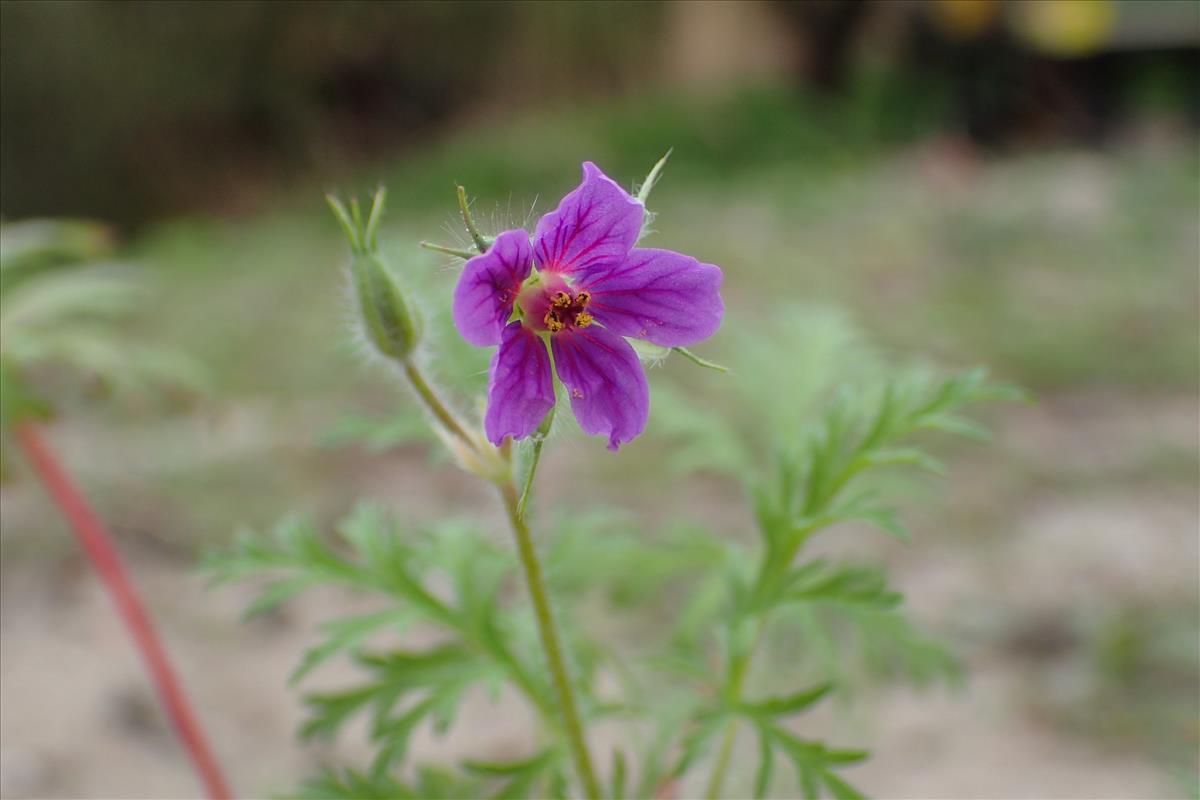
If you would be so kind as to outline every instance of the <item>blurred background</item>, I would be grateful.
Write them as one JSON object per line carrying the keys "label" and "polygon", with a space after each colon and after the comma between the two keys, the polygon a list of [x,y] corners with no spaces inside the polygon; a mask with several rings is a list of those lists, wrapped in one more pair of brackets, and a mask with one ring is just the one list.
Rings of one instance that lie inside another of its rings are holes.
{"label": "blurred background", "polygon": [[[1198,377],[1200,358],[1200,5],[1180,0],[1003,2],[996,0],[621,3],[29,2],[0,3],[0,212],[7,224],[34,218],[93,219],[104,226],[66,229],[110,267],[134,268],[148,297],[122,325],[129,349],[92,349],[86,330],[29,374],[59,405],[48,434],[116,534],[241,796],[284,791],[325,759],[361,759],[362,744],[300,745],[292,739],[302,709],[284,681],[320,622],[356,601],[336,595],[241,625],[245,591],[208,589],[194,568],[201,551],[227,543],[238,525],[267,526],[290,509],[336,520],[360,497],[379,499],[418,523],[453,509],[496,519],[490,495],[436,456],[393,378],[366,363],[349,333],[342,239],[321,194],[390,188],[384,244],[435,319],[438,376],[452,388],[479,390],[486,354],[462,346],[443,317],[457,265],[415,246],[423,238],[455,244],[453,183],[463,182],[492,231],[532,221],[578,181],[579,162],[589,158],[628,187],[671,147],[675,150],[653,199],[657,245],[695,254],[726,269],[727,331],[697,350],[742,370],[734,379],[671,362],[651,376],[657,402],[649,435],[610,459],[592,441],[566,437],[553,448],[544,496],[579,505],[621,505],[653,520],[687,518],[748,536],[753,524],[742,490],[693,447],[681,466],[672,388],[685,386],[700,412],[753,417],[755,391],[731,392],[730,380],[778,395],[782,373],[835,378],[856,341],[891,359],[988,368],[1031,391],[1036,403],[990,410],[993,444],[948,446],[949,479],[919,488],[905,509],[914,544],[850,535],[858,552],[886,562],[921,625],[957,652],[968,670],[963,686],[877,685],[832,728],[839,742],[870,744],[876,755],[847,776],[877,797],[1196,797],[1200,729]],[[108,601],[48,498],[13,450],[6,450],[0,532],[0,794],[6,797],[195,797],[197,790]],[[466,737],[483,750],[504,743],[505,727],[491,719]],[[758,342],[780,354],[757,372],[741,350]],[[146,391],[143,375],[169,375],[170,391]],[[5,356],[18,359],[17,334],[6,331]],[[171,350],[172,360],[142,352],[147,342]]]}

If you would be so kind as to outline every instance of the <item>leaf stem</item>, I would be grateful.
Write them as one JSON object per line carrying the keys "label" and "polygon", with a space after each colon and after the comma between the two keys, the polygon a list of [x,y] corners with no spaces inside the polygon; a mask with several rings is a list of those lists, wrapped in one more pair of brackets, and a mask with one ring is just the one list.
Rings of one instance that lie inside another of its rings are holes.
{"label": "leaf stem", "polygon": [[[754,586],[754,594],[765,591],[777,574],[791,564],[810,535],[820,525],[810,524],[798,529],[782,555],[764,556]],[[727,690],[727,701],[734,705],[739,701],[747,672],[765,628],[766,615],[759,615],[757,622],[757,629],[750,647],[736,658],[731,666],[729,686]],[[719,797],[728,769],[736,737],[737,717],[729,721],[706,793],[707,800],[715,800]],[[819,505],[824,508],[860,468],[856,462],[851,462],[836,478],[833,489]]]}
{"label": "leaf stem", "polygon": [[[772,581],[790,566],[812,533],[827,523],[821,517],[845,487],[868,464],[863,458],[863,452],[878,439],[883,423],[882,416],[875,427],[855,449],[851,457],[820,492],[813,492],[806,500],[803,515],[808,522],[795,528],[781,553],[764,553],[754,585],[753,593],[757,595],[768,590]],[[758,616],[755,637],[746,652],[738,655],[731,665],[726,701],[734,705],[739,701],[746,674],[765,628],[766,614]],[[736,737],[737,718],[733,717],[728,723],[715,766],[709,782],[706,795],[709,800],[715,800],[720,794],[729,765]]]}
{"label": "leaf stem", "polygon": [[709,800],[718,800],[721,790],[731,759],[736,738],[737,720],[734,718],[729,720],[726,726],[721,746],[715,766],[706,789],[705,797]]}
{"label": "leaf stem", "polygon": [[526,515],[526,507],[531,494],[534,478],[539,465],[544,442],[544,438],[537,438],[534,442],[530,465],[518,503],[517,508],[517,512],[523,520]]}
{"label": "leaf stem", "polygon": [[16,426],[16,438],[37,472],[39,477],[60,508],[116,605],[118,612],[130,633],[175,731],[213,800],[226,800],[232,796],[230,790],[178,679],[153,624],[128,575],[110,536],[85,498],[61,465],[35,425],[27,421]]}
{"label": "leaf stem", "polygon": [[514,484],[510,480],[499,487],[517,544],[541,639],[561,709],[566,734],[586,796],[591,800],[599,800],[601,792],[588,750],[575,698],[552,615],[546,587],[530,531],[521,510],[521,502]]}
{"label": "leaf stem", "polygon": [[[736,738],[738,718],[734,715],[727,724],[718,756],[708,783],[705,796],[709,800],[716,800],[720,795],[730,763]],[[739,654],[733,661],[730,668],[729,684],[726,690],[726,702],[731,706],[736,706],[740,701],[743,688],[750,664],[764,630],[764,620],[760,616],[754,638],[745,653]]]}

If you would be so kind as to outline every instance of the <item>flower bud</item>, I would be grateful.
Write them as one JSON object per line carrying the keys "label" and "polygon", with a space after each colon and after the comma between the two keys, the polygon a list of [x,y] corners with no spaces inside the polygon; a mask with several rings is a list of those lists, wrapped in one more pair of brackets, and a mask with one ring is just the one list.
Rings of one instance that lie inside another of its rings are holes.
{"label": "flower bud", "polygon": [[400,360],[408,359],[418,345],[422,331],[421,321],[407,294],[378,252],[377,233],[387,195],[381,187],[373,196],[368,216],[364,219],[360,205],[355,198],[348,208],[333,195],[327,195],[327,201],[347,238],[355,258],[350,266],[364,333],[368,341],[386,356]]}
{"label": "flower bud", "polygon": [[364,333],[371,344],[388,357],[403,360],[412,354],[420,340],[423,326],[417,313],[406,293],[378,254],[373,252],[356,254],[351,269]]}

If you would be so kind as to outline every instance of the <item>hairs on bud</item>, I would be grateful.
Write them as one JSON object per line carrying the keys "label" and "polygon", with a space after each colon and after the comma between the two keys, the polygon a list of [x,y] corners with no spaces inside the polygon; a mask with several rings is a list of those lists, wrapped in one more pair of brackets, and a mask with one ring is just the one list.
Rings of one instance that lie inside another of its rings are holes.
{"label": "hairs on bud", "polygon": [[386,357],[402,360],[410,357],[421,339],[422,323],[408,293],[380,253],[378,246],[378,232],[386,202],[386,190],[380,186],[373,195],[370,207],[365,217],[357,198],[352,198],[348,206],[333,194],[326,194],[326,200],[348,241],[353,255],[350,272],[357,302],[358,317],[365,339]]}

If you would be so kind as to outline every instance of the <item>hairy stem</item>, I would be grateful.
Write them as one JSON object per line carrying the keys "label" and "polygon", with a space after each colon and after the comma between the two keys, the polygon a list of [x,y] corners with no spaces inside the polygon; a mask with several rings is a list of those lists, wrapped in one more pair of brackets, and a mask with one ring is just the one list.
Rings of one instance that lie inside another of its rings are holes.
{"label": "hairy stem", "polygon": [[520,508],[520,500],[514,483],[508,482],[499,487],[516,540],[542,643],[561,710],[566,734],[586,796],[591,800],[599,800],[601,793],[588,750],[572,686],[553,619],[546,587],[530,531]]}
{"label": "hairy stem", "polygon": [[145,608],[132,584],[110,536],[85,498],[62,467],[36,427],[28,422],[16,426],[16,438],[69,523],[112,598],[122,619],[130,633],[174,728],[212,800],[226,800],[232,796],[227,784]]}
{"label": "hairy stem", "polygon": [[459,438],[473,449],[477,445],[456,417],[437,395],[420,370],[412,360],[406,360],[402,362],[406,377],[425,405],[447,432]]}
{"label": "hairy stem", "polygon": [[[535,456],[525,483],[524,491],[519,495],[516,486],[509,476],[497,482],[517,543],[519,556],[534,609],[540,636],[560,708],[563,726],[586,795],[589,800],[599,800],[601,792],[589,754],[577,705],[552,614],[544,579],[524,513],[524,505],[528,498],[540,459],[541,440],[535,446]],[[436,394],[418,367],[410,360],[403,361],[405,373],[418,395],[445,430],[460,439],[475,452],[479,452],[480,445],[465,429],[455,416]]]}

